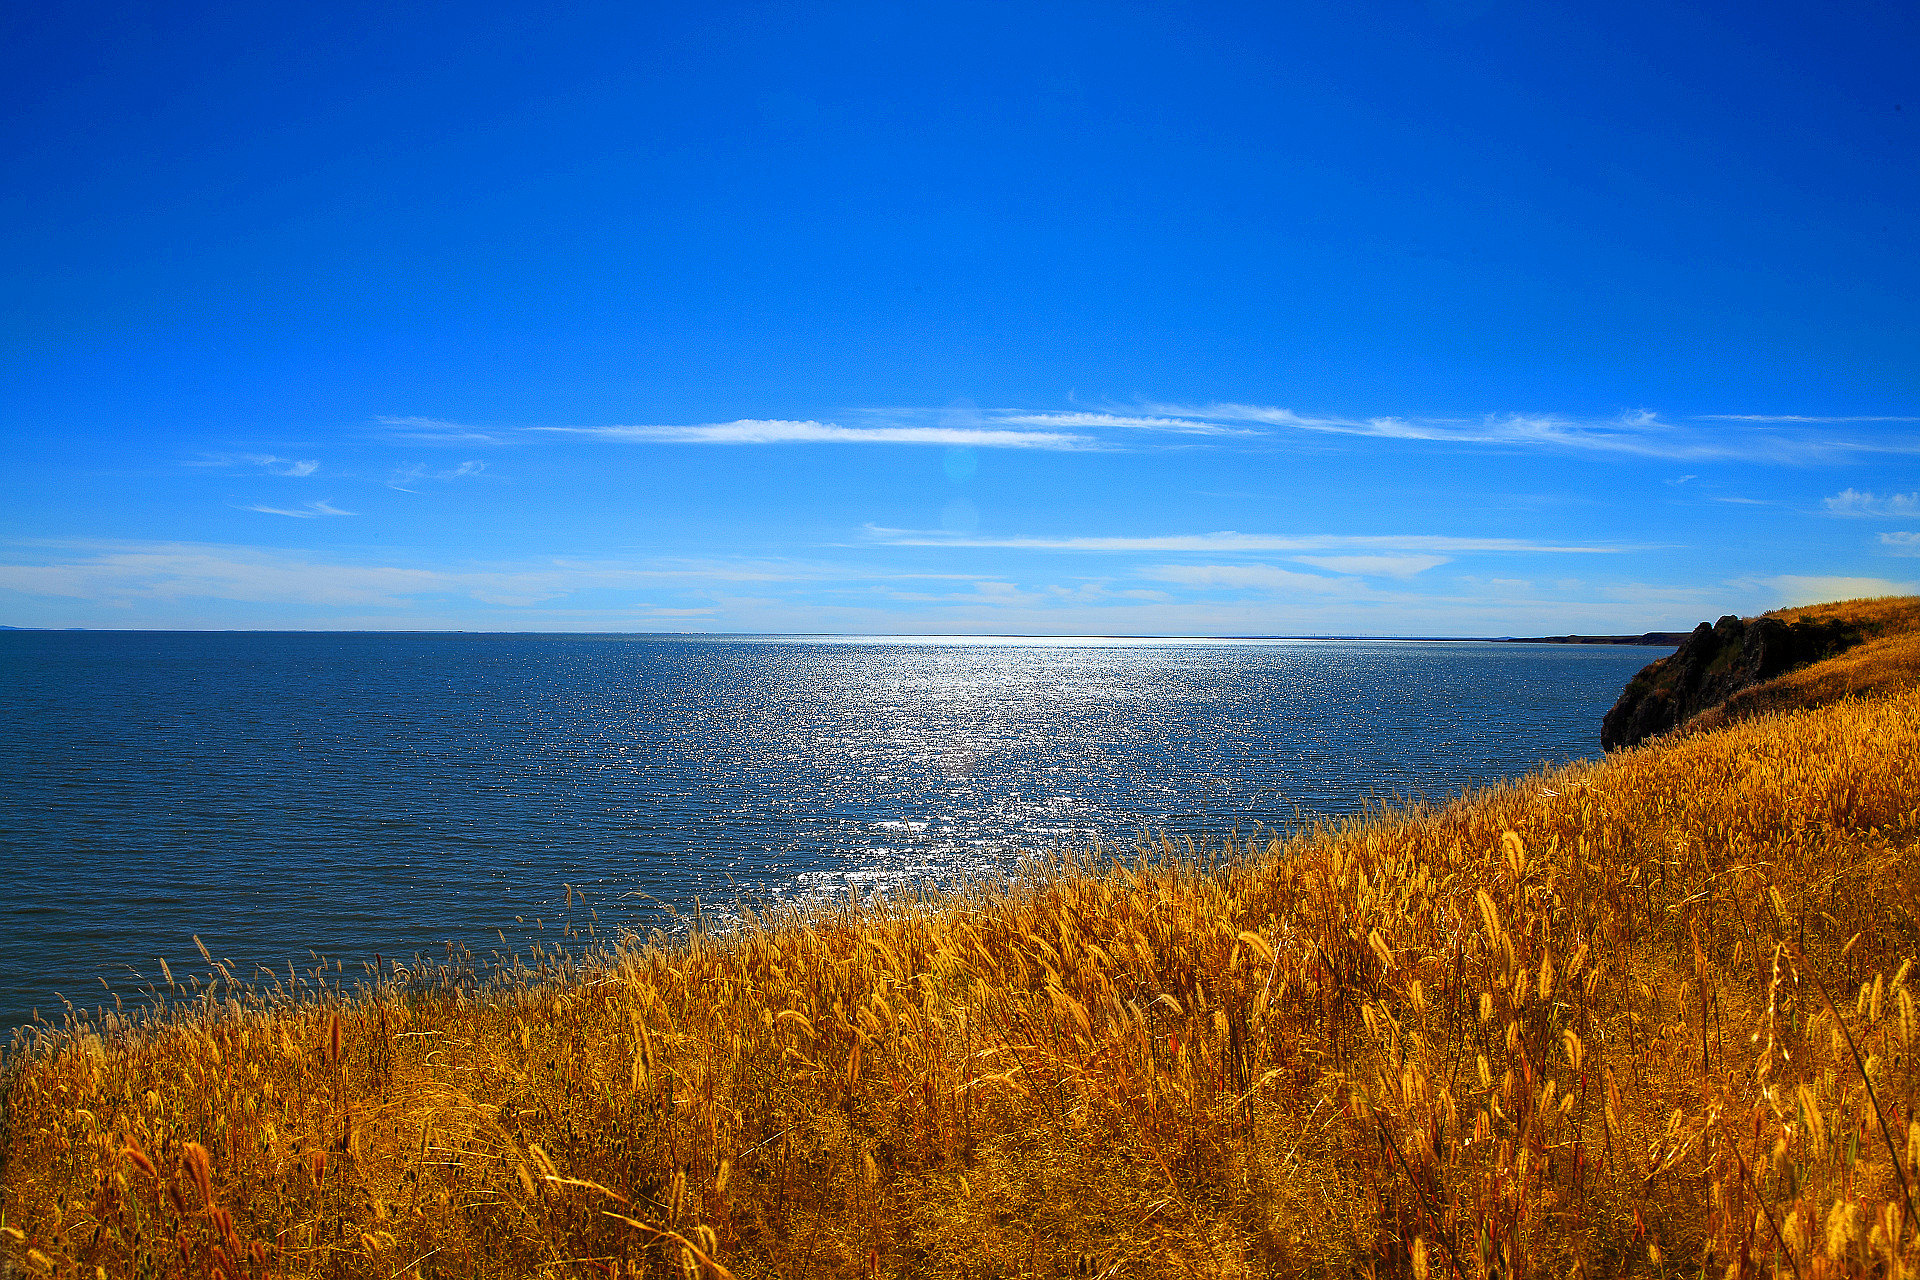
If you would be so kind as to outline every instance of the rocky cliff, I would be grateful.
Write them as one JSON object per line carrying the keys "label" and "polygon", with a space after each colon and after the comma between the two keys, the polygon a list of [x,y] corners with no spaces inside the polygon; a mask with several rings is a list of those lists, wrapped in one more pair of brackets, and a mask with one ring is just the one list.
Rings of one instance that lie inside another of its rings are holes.
{"label": "rocky cliff", "polygon": [[1682,642],[1676,652],[1645,667],[1630,682],[1602,722],[1601,741],[1606,750],[1631,746],[1673,727],[1747,689],[1791,670],[1833,656],[1865,638],[1857,627],[1841,619],[1785,620],[1767,615],[1749,620],[1729,615],[1710,625],[1703,622]]}

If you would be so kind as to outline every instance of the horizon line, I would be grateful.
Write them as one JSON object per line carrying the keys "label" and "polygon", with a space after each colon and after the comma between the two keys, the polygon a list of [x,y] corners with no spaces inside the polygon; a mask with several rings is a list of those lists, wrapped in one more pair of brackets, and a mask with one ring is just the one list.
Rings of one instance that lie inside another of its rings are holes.
{"label": "horizon line", "polygon": [[1580,639],[1628,641],[1650,636],[1682,635],[1686,633],[1653,629],[1637,633],[1567,633],[1538,636],[1471,634],[1307,633],[1292,634],[1272,633],[1223,634],[1211,633],[955,632],[658,631],[636,630],[519,630],[451,628],[417,628],[167,627],[37,627],[0,624],[0,631],[24,633],[299,635],[463,635],[486,636],[660,636],[722,639],[735,638],[936,640],[941,639],[1009,640],[1317,640],[1505,642]]}

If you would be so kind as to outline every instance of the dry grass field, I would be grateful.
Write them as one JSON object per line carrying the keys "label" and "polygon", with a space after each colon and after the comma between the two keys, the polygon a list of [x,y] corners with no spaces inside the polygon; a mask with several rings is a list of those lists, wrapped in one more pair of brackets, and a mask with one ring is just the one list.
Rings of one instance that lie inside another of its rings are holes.
{"label": "dry grass field", "polygon": [[1920,914],[1920,603],[1846,605],[1885,622],[1878,637],[1713,725],[1432,808],[1392,811],[1260,846],[1054,862],[1013,886],[799,918],[754,918],[728,935],[618,946],[580,963],[556,954],[483,981],[457,963],[390,971],[359,991],[318,969],[271,987],[215,980],[162,1019],[81,1023],[18,1045],[10,1060],[0,1247],[27,1273],[90,1277],[1015,1276],[1899,1276],[1920,1265]]}

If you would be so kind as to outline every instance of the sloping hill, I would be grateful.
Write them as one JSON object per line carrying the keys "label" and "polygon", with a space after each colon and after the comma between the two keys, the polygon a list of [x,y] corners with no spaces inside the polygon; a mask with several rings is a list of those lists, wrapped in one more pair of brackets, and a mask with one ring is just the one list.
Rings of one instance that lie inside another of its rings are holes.
{"label": "sloping hill", "polygon": [[1762,1275],[1890,1277],[1920,1270],[1920,688],[1911,680],[1912,602],[1868,602],[1831,615],[1873,636],[1776,689],[1822,705],[1763,711],[1476,794],[1208,856],[1162,846],[1127,862],[1060,861],[1018,885],[881,909],[751,921],[734,935],[626,945],[584,965],[550,954],[483,987],[461,969],[421,966],[365,989],[212,986],[161,1020],[85,1022],[21,1047],[12,1060],[0,1197],[0,1248],[36,1274],[288,1276],[957,1277]]}

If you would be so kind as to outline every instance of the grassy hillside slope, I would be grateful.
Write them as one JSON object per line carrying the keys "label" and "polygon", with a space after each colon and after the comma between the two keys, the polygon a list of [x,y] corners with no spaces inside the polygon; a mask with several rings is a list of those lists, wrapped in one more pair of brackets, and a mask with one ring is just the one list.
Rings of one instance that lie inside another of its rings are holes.
{"label": "grassy hillside slope", "polygon": [[[557,959],[482,990],[451,969],[420,968],[361,995],[219,987],[156,1026],[87,1026],[14,1055],[0,1242],[28,1270],[78,1276],[799,1276],[1678,1275],[1895,1275],[1920,1264],[1920,1090],[1913,959],[1920,951],[1920,687],[1870,666],[1840,677],[1809,667],[1801,696],[1864,691],[1825,705],[1771,711],[1496,788],[1445,807],[1402,811],[1208,859],[1170,848],[1126,865],[1060,864],[1009,890],[940,898],[888,913],[755,921],[735,936],[619,949],[582,968]],[[1889,626],[1889,664],[1909,662],[1914,631]]]}

